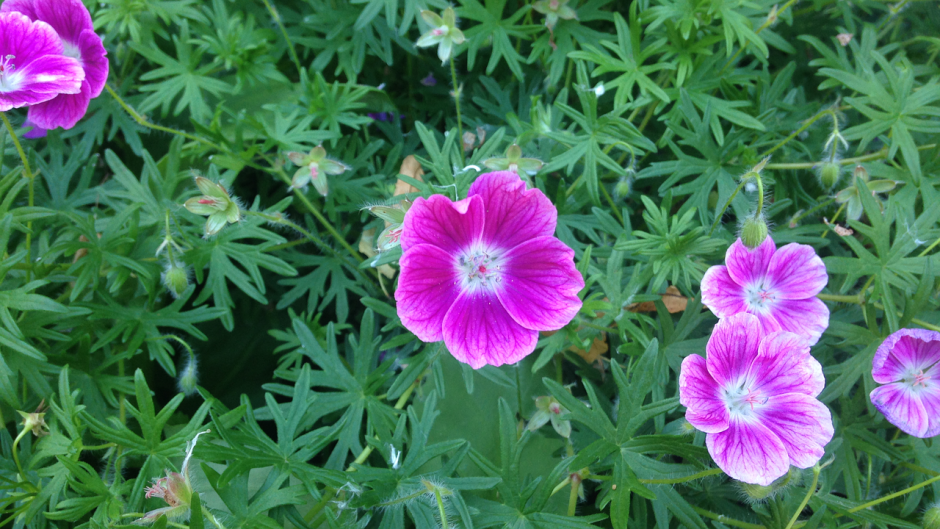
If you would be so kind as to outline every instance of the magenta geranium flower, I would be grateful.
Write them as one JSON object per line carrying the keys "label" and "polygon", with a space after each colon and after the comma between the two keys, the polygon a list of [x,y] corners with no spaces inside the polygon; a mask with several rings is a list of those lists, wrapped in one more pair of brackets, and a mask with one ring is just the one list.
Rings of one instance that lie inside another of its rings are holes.
{"label": "magenta geranium flower", "polygon": [[788,472],[790,465],[806,469],[819,461],[834,433],[830,411],[815,397],[824,389],[825,382],[821,366],[810,354],[809,346],[803,338],[784,330],[766,334],[758,318],[750,314],[740,313],[721,320],[716,325],[706,347],[707,358],[693,354],[683,359],[679,379],[680,402],[687,407],[686,418],[694,427],[707,433],[706,446],[713,459],[726,474],[739,481],[766,486]]}
{"label": "magenta geranium flower", "polygon": [[28,120],[35,127],[30,133],[34,138],[43,134],[37,129],[72,128],[85,115],[90,100],[101,94],[108,75],[109,65],[101,38],[94,32],[92,19],[88,10],[80,0],[6,0],[0,7],[0,13],[18,12],[32,20],[46,23],[57,33],[61,43],[61,53],[78,61],[84,72],[84,79],[78,91],[65,91],[53,98],[37,104],[31,103],[28,114]]}
{"label": "magenta geranium flower", "polygon": [[829,310],[823,302],[815,297],[828,283],[826,267],[811,246],[792,243],[778,249],[771,238],[767,237],[757,248],[750,250],[738,239],[726,252],[726,265],[713,266],[704,275],[701,285],[703,303],[720,319],[740,313],[750,313],[758,317],[765,333],[782,330],[798,334],[814,345],[828,326]]}
{"label": "magenta geranium flower", "polygon": [[893,424],[908,434],[922,438],[932,437],[940,434],[940,333],[923,329],[901,329],[888,337],[877,350],[873,360],[873,379],[880,384],[884,384],[871,392],[870,398],[875,407]]}
{"label": "magenta geranium flower", "polygon": [[63,55],[63,46],[54,29],[44,22],[33,22],[24,14],[0,12],[0,112],[29,105],[35,105],[51,99],[62,93],[77,93],[80,89],[85,74],[77,60]]}
{"label": "magenta geranium flower", "polygon": [[398,314],[406,328],[424,342],[444,341],[449,351],[459,360],[476,368],[517,362],[534,350],[539,331],[556,330],[570,322],[583,305],[577,295],[585,284],[573,261],[574,252],[554,236],[558,212],[547,197],[537,189],[526,190],[524,182],[514,173],[503,171],[481,175],[471,186],[466,199],[454,202],[441,194],[417,199],[405,216],[401,238],[401,273],[395,297],[398,303]]}

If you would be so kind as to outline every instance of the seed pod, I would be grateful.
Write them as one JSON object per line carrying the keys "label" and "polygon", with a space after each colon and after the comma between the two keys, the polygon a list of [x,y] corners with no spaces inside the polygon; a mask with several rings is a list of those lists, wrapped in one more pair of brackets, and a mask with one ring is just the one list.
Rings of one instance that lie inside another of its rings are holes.
{"label": "seed pod", "polygon": [[741,231],[741,239],[745,246],[751,249],[755,248],[761,244],[766,238],[768,234],[768,227],[762,216],[752,215],[744,221]]}
{"label": "seed pod", "polygon": [[926,510],[923,521],[923,525],[924,529],[940,529],[940,503],[935,503]]}
{"label": "seed pod", "polygon": [[179,374],[178,384],[180,391],[187,396],[191,396],[196,390],[198,383],[198,369],[196,357],[194,355],[189,357],[185,365]]}

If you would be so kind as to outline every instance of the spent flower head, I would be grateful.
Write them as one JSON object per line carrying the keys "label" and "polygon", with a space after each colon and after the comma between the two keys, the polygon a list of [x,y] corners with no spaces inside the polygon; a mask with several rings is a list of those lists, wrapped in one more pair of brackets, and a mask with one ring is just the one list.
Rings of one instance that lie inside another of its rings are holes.
{"label": "spent flower head", "polygon": [[440,15],[428,10],[422,11],[421,15],[425,22],[431,26],[431,30],[421,36],[415,44],[419,47],[425,47],[438,46],[438,56],[444,65],[451,57],[454,52],[454,47],[461,44],[466,40],[462,31],[457,28],[456,19],[456,14],[453,8],[448,7]]}
{"label": "spent flower head", "polygon": [[569,0],[539,0],[532,4],[532,8],[546,17],[545,24],[548,29],[552,30],[557,23],[559,19],[570,20],[578,18],[575,10],[569,6]]}
{"label": "spent flower head", "polygon": [[208,217],[205,227],[205,238],[216,235],[226,224],[239,222],[241,215],[240,206],[230,195],[225,187],[204,177],[195,176],[195,184],[204,195],[191,198],[185,202],[184,207],[192,213]]}
{"label": "spent flower head", "polygon": [[30,430],[36,437],[41,437],[49,434],[48,427],[44,419],[45,400],[40,402],[40,403],[35,412],[30,413],[17,410],[17,411],[23,418],[22,424],[25,430]]}
{"label": "spent flower head", "polygon": [[834,432],[830,410],[816,398],[826,385],[820,363],[811,356],[809,345],[801,336],[785,331],[766,333],[761,321],[751,314],[741,313],[719,320],[706,346],[706,358],[693,353],[683,360],[679,377],[680,402],[687,407],[686,420],[706,434],[706,447],[720,469],[736,480],[766,487],[788,473],[791,465],[801,468],[811,467],[823,457],[825,445],[832,439]]}
{"label": "spent flower head", "polygon": [[307,154],[293,151],[286,153],[290,161],[299,167],[292,179],[290,188],[303,190],[308,184],[312,183],[315,189],[324,197],[328,194],[328,184],[327,175],[339,175],[350,169],[348,166],[341,162],[327,158],[327,151],[320,144]]}
{"label": "spent flower head", "polygon": [[153,484],[145,489],[145,498],[159,498],[164,500],[168,506],[147,512],[143,517],[135,521],[135,525],[150,525],[162,516],[166,516],[167,520],[179,520],[188,518],[191,510],[193,490],[189,470],[189,464],[199,436],[209,432],[209,429],[196,434],[192,440],[187,444],[183,465],[179,473],[166,470],[166,476],[153,480]]}
{"label": "spent flower head", "polygon": [[506,151],[504,157],[500,158],[492,158],[488,159],[483,162],[484,166],[495,171],[510,171],[517,174],[524,173],[531,175],[536,174],[544,165],[542,161],[534,158],[524,158],[520,147],[516,144],[511,144]]}
{"label": "spent flower head", "polygon": [[569,438],[571,434],[571,425],[570,420],[565,419],[561,419],[561,416],[569,412],[554,397],[548,396],[541,396],[536,398],[536,410],[529,422],[526,428],[531,431],[535,431],[551,420],[552,426],[559,435],[565,438]]}

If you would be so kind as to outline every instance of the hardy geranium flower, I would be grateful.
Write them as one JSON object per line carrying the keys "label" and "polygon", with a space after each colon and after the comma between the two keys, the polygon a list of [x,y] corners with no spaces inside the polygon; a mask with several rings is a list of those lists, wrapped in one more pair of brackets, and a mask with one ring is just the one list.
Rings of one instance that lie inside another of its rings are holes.
{"label": "hardy geranium flower", "polygon": [[229,223],[234,223],[239,221],[241,217],[240,207],[236,201],[223,186],[206,178],[197,176],[194,183],[203,194],[202,196],[190,198],[184,203],[184,207],[192,213],[208,217],[205,227],[205,237],[207,238],[217,233]]}
{"label": "hardy geranium flower", "polygon": [[706,346],[707,358],[693,354],[683,359],[679,378],[680,402],[687,407],[686,418],[694,427],[707,433],[706,444],[709,452],[719,467],[732,478],[748,483],[766,486],[787,473],[791,464],[799,468],[807,468],[818,462],[834,432],[830,412],[816,397],[825,386],[821,365],[810,355],[808,344],[801,337],[783,330],[766,334],[758,318],[745,312],[718,321]]}
{"label": "hardy geranium flower", "polygon": [[327,151],[321,146],[316,146],[309,153],[293,152],[288,152],[287,156],[291,162],[299,167],[292,179],[291,188],[303,190],[311,182],[320,194],[325,197],[328,193],[328,184],[327,175],[340,175],[350,168],[344,164],[327,158]]}
{"label": "hardy geranium flower", "polygon": [[18,12],[32,20],[46,23],[58,34],[63,54],[77,61],[85,73],[79,91],[63,91],[52,99],[30,106],[27,119],[35,128],[29,133],[33,137],[42,134],[36,129],[71,128],[85,115],[90,100],[101,94],[108,75],[109,65],[101,38],[95,33],[90,13],[80,0],[5,0],[0,8],[0,13]]}
{"label": "hardy geranium flower", "polygon": [[63,55],[63,44],[52,27],[44,22],[34,22],[24,14],[13,12],[0,12],[0,112],[29,105],[35,105],[49,100],[62,93],[73,94],[80,91],[85,74],[77,59]]}
{"label": "hardy geranium flower", "polygon": [[792,243],[778,249],[769,235],[758,247],[750,251],[739,238],[726,252],[726,265],[710,267],[701,281],[702,302],[720,319],[744,312],[757,315],[765,333],[781,330],[792,332],[805,338],[813,346],[828,326],[829,311],[825,304],[815,296],[827,285],[828,277],[825,266],[811,246]]}
{"label": "hardy geranium flower", "polygon": [[577,295],[585,284],[573,261],[574,252],[553,235],[557,220],[557,211],[547,197],[537,189],[527,190],[519,176],[510,172],[492,172],[480,176],[471,186],[466,199],[454,202],[442,195],[416,199],[405,217],[401,239],[401,273],[397,290],[398,314],[406,328],[426,343],[444,340],[449,351],[459,360],[476,368],[517,362],[533,351],[540,331],[561,329],[576,315],[582,304]]}
{"label": "hardy geranium flower", "polygon": [[940,434],[940,333],[922,329],[901,329],[888,337],[877,350],[873,360],[873,379],[880,384],[884,384],[871,392],[870,399],[877,409],[893,424],[908,434],[922,438],[932,437]]}

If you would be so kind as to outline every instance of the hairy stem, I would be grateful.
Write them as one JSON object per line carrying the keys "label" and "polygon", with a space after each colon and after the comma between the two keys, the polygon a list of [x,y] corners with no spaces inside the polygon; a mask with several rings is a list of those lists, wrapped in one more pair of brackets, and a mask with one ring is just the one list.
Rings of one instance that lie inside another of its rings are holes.
{"label": "hairy stem", "polygon": [[264,4],[274,20],[286,42],[290,56],[296,67],[299,75],[303,75],[303,69],[293,44],[288,34],[281,18],[279,14],[269,0],[262,0]]}
{"label": "hairy stem", "polygon": [[799,506],[794,513],[785,529],[792,529],[797,521],[800,514],[806,506],[814,493],[815,493],[821,469],[818,463],[813,468],[813,480],[807,491],[807,493]]}
{"label": "hairy stem", "polygon": [[[10,122],[5,113],[0,112],[0,116],[8,132],[12,139],[23,166],[24,176],[28,181],[28,205],[31,209],[34,205],[34,186],[35,176],[32,172],[28,160],[28,158]],[[32,237],[32,220],[27,221],[26,244],[26,263],[30,266],[27,270],[27,282],[31,281],[32,267],[31,253]]]}
{"label": "hairy stem", "polygon": [[452,80],[453,90],[458,128],[458,137],[457,141],[458,147],[460,153],[461,165],[465,165],[465,157],[463,145],[463,132],[461,108],[460,109],[461,90],[458,85],[454,60],[453,51],[450,60],[450,68]]}

